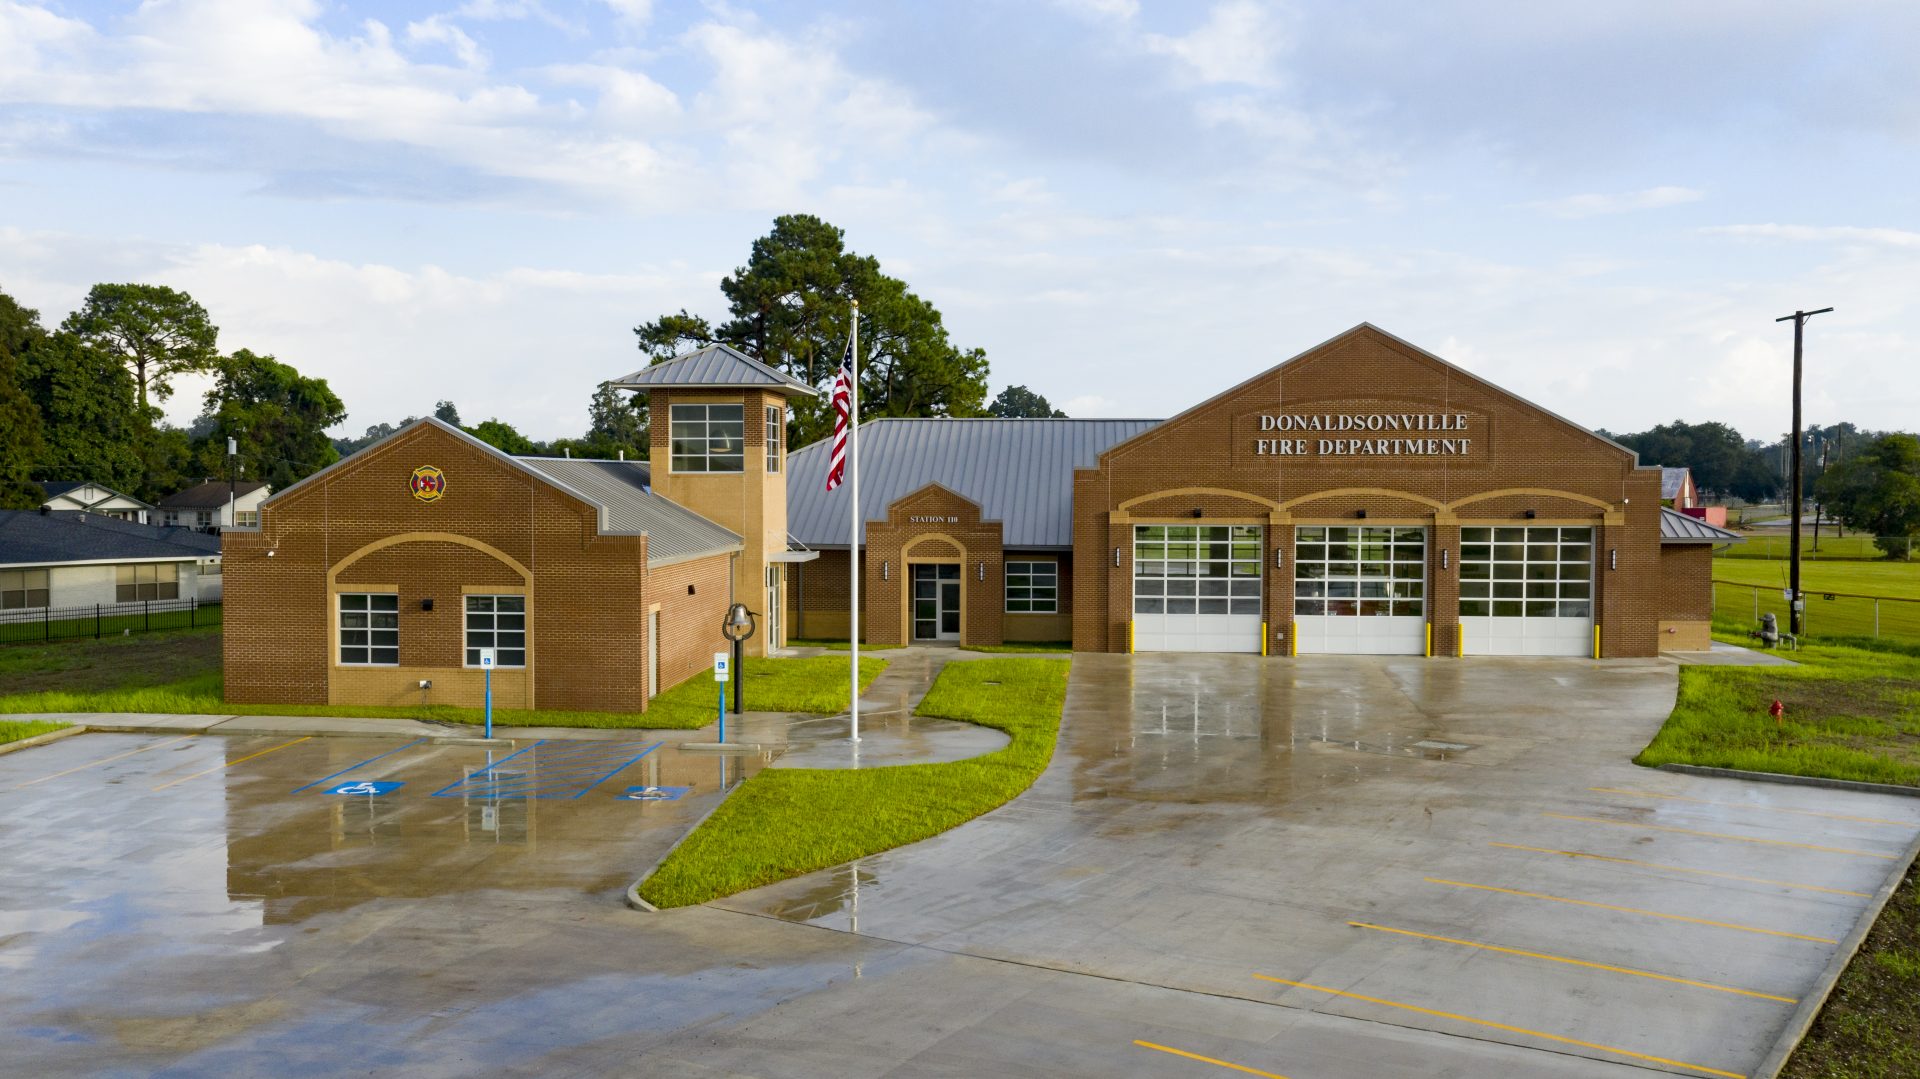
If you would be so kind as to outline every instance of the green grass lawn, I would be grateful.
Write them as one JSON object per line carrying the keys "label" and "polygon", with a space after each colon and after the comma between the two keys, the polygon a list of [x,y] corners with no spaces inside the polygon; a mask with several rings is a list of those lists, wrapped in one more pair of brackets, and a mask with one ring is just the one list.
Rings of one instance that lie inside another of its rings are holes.
{"label": "green grass lawn", "polygon": [[0,645],[35,642],[104,639],[125,633],[136,634],[177,630],[218,628],[222,623],[223,607],[216,603],[180,610],[122,613],[113,613],[117,609],[109,606],[85,617],[45,621],[29,619],[0,622]]}
{"label": "green grass lawn", "polygon": [[[817,657],[744,658],[742,664],[744,682],[740,685],[743,710],[837,714],[850,708],[849,661],[847,657],[821,656]],[[656,697],[647,715],[649,726],[668,728],[698,728],[716,720],[717,688],[709,671],[689,679]],[[887,660],[861,657],[861,683],[863,691],[887,667]],[[732,685],[728,685],[728,702],[731,709]]]}
{"label": "green grass lawn", "polygon": [[[1810,593],[1829,591],[1920,600],[1920,562],[1831,562],[1802,560],[1802,587]],[[1786,562],[1719,557],[1713,560],[1713,577],[1717,580],[1748,583],[1771,589],[1784,589],[1787,583],[1789,568]]]}
{"label": "green grass lawn", "polygon": [[63,729],[69,725],[64,723],[49,721],[12,721],[0,720],[0,744],[10,743]]}
{"label": "green grass lawn", "polygon": [[[1669,720],[1635,762],[1648,766],[1677,763],[1871,782],[1920,786],[1920,647],[1861,641],[1862,647],[1817,644],[1790,655],[1800,667],[1681,667],[1678,699]],[[1767,711],[1775,698],[1785,705],[1784,723],[1777,724]]]}
{"label": "green grass lawn", "polygon": [[[850,641],[843,639],[807,639],[789,638],[786,642],[787,647],[813,647],[841,651],[851,651]],[[861,646],[862,652],[900,649],[906,646],[895,644],[878,644],[863,641]]]}
{"label": "green grass lawn", "polygon": [[[406,719],[478,725],[485,721],[482,709],[445,706],[382,707],[287,704],[235,704],[224,701],[218,633],[162,648],[158,635],[121,642],[75,642],[24,649],[0,649],[0,714],[117,712],[187,714],[325,716]],[[830,713],[847,709],[849,697],[847,660],[837,657],[748,659],[744,703],[752,709]],[[716,704],[710,675],[700,674],[658,696],[647,713],[495,709],[495,725],[597,728],[698,728],[714,721]],[[884,668],[885,661],[862,659],[863,687]]]}
{"label": "green grass lawn", "polygon": [[661,908],[695,904],[843,863],[936,835],[1001,805],[1028,788],[1051,759],[1064,703],[1070,660],[1046,658],[996,658],[947,664],[917,710],[918,715],[965,720],[1009,732],[1011,743],[998,751],[963,761],[854,770],[769,768],[749,779],[640,886],[641,897]]}
{"label": "green grass lawn", "polygon": [[[1815,640],[1838,636],[1878,636],[1920,643],[1920,562],[1819,562],[1802,563],[1802,588],[1806,593],[1805,636]],[[1787,563],[1719,558],[1714,560],[1713,575],[1717,582],[1714,586],[1716,623],[1744,633],[1764,613],[1774,613],[1783,629],[1789,624],[1784,590],[1789,576]],[[1876,605],[1872,600],[1853,597],[1865,595],[1887,597]]]}
{"label": "green grass lawn", "polygon": [[1910,870],[1839,981],[1809,1033],[1781,1072],[1782,1079],[1907,1079],[1920,1074],[1920,864]]}
{"label": "green grass lawn", "polygon": [[1072,652],[1072,643],[1068,641],[1046,641],[1042,642],[1008,642],[996,645],[984,645],[962,646],[962,650],[985,653],[1053,653],[1066,654]]}

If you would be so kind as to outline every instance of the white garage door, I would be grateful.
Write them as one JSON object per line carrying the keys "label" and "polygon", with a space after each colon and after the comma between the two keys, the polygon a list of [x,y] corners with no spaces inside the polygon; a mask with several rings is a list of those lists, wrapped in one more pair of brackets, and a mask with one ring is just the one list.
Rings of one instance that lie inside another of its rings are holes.
{"label": "white garage door", "polygon": [[1421,527],[1379,526],[1300,526],[1296,531],[1294,582],[1296,644],[1299,653],[1386,654],[1423,654],[1427,648],[1424,588],[1427,531]]}
{"label": "white garage door", "polygon": [[1464,654],[1556,656],[1591,656],[1593,652],[1593,581],[1594,551],[1591,527],[1511,526],[1462,528],[1460,619]]}
{"label": "white garage door", "polygon": [[1203,526],[1147,525],[1135,527],[1134,558],[1134,646],[1135,651],[1259,652],[1261,632],[1262,530],[1257,526]]}

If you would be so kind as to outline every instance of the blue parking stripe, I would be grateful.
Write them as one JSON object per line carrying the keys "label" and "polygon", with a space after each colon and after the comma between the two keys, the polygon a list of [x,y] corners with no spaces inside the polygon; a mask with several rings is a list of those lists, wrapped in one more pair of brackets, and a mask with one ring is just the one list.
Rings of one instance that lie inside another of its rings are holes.
{"label": "blue parking stripe", "polygon": [[656,742],[642,750],[639,754],[617,766],[594,781],[572,797],[577,800],[596,787],[618,773],[659,748],[664,742]]}
{"label": "blue parking stripe", "polygon": [[378,760],[426,741],[427,739],[422,737],[399,747],[387,751],[357,763],[347,768],[295,789],[289,793],[298,793],[371,764]]}
{"label": "blue parking stripe", "polygon": [[[490,774],[501,765],[514,758],[531,751],[548,740],[540,739],[490,765],[485,769],[473,775],[479,775]],[[438,791],[434,792],[432,796],[440,796],[469,781],[473,777],[469,776],[459,780]]]}

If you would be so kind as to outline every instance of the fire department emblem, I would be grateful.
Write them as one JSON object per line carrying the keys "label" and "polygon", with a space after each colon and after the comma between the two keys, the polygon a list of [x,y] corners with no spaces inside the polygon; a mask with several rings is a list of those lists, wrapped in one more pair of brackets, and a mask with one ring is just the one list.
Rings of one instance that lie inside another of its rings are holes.
{"label": "fire department emblem", "polygon": [[413,496],[422,502],[434,502],[444,495],[446,487],[446,479],[441,469],[431,466],[420,466],[413,470],[409,483]]}

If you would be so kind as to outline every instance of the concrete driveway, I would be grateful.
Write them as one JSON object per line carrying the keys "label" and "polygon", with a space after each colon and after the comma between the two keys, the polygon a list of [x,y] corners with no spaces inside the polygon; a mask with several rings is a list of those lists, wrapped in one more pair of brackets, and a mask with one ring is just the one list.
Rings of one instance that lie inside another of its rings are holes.
{"label": "concrete driveway", "polygon": [[[1101,1075],[1360,1077],[1608,1076],[1643,1068],[1693,1075],[1748,1075],[1917,832],[1920,801],[1652,773],[1626,763],[1669,710],[1674,668],[1659,662],[1078,656],[1058,756],[1034,789],[1001,810],[925,843],[702,908],[646,916],[622,908],[619,889],[680,831],[714,783],[688,771],[719,762],[655,751],[593,787],[585,784],[644,748],[591,750],[535,768],[545,784],[521,811],[458,796],[484,749],[420,746],[362,767],[397,740],[88,735],[0,758],[0,1073],[44,1075]],[[612,796],[635,782],[695,786],[683,801],[634,805]],[[324,795],[329,783],[399,780],[405,795]]]}

